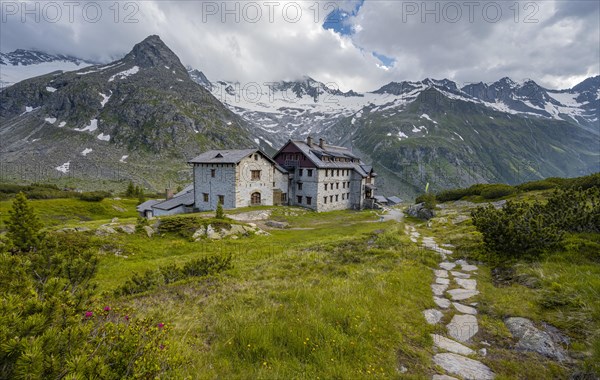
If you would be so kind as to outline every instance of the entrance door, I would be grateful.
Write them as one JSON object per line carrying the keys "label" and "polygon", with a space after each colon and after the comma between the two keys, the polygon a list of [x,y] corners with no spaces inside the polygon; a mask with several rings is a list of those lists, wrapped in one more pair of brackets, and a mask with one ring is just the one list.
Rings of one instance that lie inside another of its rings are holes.
{"label": "entrance door", "polygon": [[261,205],[261,194],[258,192],[253,192],[251,196],[251,205]]}

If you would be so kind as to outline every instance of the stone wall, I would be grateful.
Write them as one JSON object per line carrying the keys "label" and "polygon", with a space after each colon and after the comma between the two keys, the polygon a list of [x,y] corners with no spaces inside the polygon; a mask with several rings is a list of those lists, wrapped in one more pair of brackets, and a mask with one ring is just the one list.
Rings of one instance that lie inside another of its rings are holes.
{"label": "stone wall", "polygon": [[[236,196],[235,187],[237,166],[234,164],[196,164],[194,167],[194,187],[195,207],[201,211],[216,210],[220,194],[224,196],[224,202],[223,207],[226,209],[231,209],[236,207]],[[204,194],[208,194],[208,202],[204,201]],[[213,178],[210,171],[215,169],[215,175]]]}

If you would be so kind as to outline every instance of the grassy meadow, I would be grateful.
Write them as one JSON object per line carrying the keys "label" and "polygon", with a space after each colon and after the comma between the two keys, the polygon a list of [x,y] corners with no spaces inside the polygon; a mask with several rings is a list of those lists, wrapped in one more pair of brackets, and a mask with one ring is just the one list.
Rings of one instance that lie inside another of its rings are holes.
{"label": "grassy meadow", "polygon": [[[94,281],[98,289],[97,304],[129,309],[133,315],[166,323],[170,336],[166,349],[179,363],[168,371],[167,378],[212,379],[304,379],[429,378],[437,372],[431,358],[435,352],[430,334],[443,331],[443,325],[429,326],[421,311],[434,307],[430,285],[440,257],[411,242],[404,232],[405,224],[413,225],[424,236],[434,236],[437,242],[455,245],[454,259],[465,258],[478,263],[479,314],[480,332],[474,339],[476,346],[487,347],[487,355],[480,359],[502,379],[532,379],[569,378],[572,374],[593,374],[600,359],[600,268],[598,261],[600,238],[592,234],[574,234],[569,236],[563,249],[534,262],[514,262],[498,273],[496,262],[483,252],[481,238],[469,220],[455,222],[453,218],[470,213],[464,204],[446,203],[433,220],[427,223],[407,216],[403,221],[380,222],[377,211],[342,211],[318,213],[292,207],[264,207],[233,210],[228,214],[263,210],[271,213],[270,219],[289,223],[284,229],[267,228],[260,221],[256,223],[270,233],[230,239],[193,241],[176,233],[159,233],[150,238],[142,231],[133,234],[119,233],[100,236],[87,232],[101,259]],[[117,216],[119,223],[136,224],[135,199],[104,199],[99,203],[70,198],[30,201],[48,230],[81,226],[93,229]],[[568,335],[575,362],[559,364],[533,354],[520,353],[511,349],[514,343],[502,320],[509,316],[521,316],[556,326]],[[215,254],[231,254],[233,268],[218,274],[189,278],[130,296],[117,295],[115,291],[135,274],[173,264],[181,266],[191,260]],[[517,199],[544,199],[546,192],[538,191],[513,195]],[[10,200],[0,203],[0,221],[6,221]],[[204,213],[196,215],[209,218],[215,215]],[[451,310],[444,320],[451,318]]]}

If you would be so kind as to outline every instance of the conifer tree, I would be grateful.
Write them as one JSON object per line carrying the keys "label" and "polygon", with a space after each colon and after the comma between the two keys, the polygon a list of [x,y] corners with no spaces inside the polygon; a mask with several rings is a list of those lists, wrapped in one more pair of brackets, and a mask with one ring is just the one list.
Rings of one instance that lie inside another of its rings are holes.
{"label": "conifer tree", "polygon": [[224,214],[223,207],[221,203],[222,202],[218,202],[216,210],[216,213],[215,218],[218,219],[222,219],[224,218]]}
{"label": "conifer tree", "polygon": [[9,212],[9,219],[7,223],[8,236],[12,241],[16,249],[23,252],[31,251],[38,246],[40,239],[40,231],[42,227],[41,223],[38,218],[23,192],[19,192],[16,196],[12,204],[12,208]]}
{"label": "conifer tree", "polygon": [[135,195],[135,189],[134,185],[132,181],[130,181],[127,188],[125,195],[127,197],[131,197]]}

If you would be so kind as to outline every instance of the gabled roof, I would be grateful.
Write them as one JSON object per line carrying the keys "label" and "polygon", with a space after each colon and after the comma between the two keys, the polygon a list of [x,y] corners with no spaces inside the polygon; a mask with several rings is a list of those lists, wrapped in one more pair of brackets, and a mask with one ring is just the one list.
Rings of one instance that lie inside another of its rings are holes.
{"label": "gabled roof", "polygon": [[375,195],[374,198],[378,203],[387,203],[388,201],[386,197],[381,195]]}
{"label": "gabled roof", "polygon": [[231,150],[211,150],[203,153],[188,162],[194,164],[209,163],[216,163],[237,164],[243,159],[250,155],[260,151],[256,147],[251,149]]}
{"label": "gabled roof", "polygon": [[257,148],[251,148],[253,149],[230,150],[211,150],[203,153],[188,162],[191,164],[216,164],[220,163],[227,164],[237,164],[245,158],[255,153],[259,153],[276,167],[276,169],[283,173],[287,173],[287,171],[276,163],[273,159],[261,151]]}
{"label": "gabled roof", "polygon": [[151,207],[162,210],[170,210],[182,206],[192,206],[194,203],[194,191],[188,192],[180,196],[175,197],[155,204]]}
{"label": "gabled roof", "polygon": [[190,184],[185,187],[179,192],[174,195],[174,197],[178,197],[187,193],[194,190],[194,185],[192,184]]}
{"label": "gabled roof", "polygon": [[[318,169],[350,169],[354,170],[364,178],[368,177],[370,174],[375,175],[372,171],[372,167],[363,163],[358,157],[354,155],[350,149],[343,147],[325,144],[323,148],[317,144],[308,145],[306,141],[296,140],[290,140],[278,151],[275,156],[281,153],[282,151],[287,145],[292,144],[298,148]],[[322,158],[327,156],[332,157],[346,158],[355,160],[355,162],[325,161]]]}
{"label": "gabled roof", "polygon": [[136,207],[136,209],[139,213],[140,212],[150,211],[155,204],[162,202],[162,200],[149,200],[147,201],[142,203]]}
{"label": "gabled roof", "polygon": [[387,197],[388,201],[392,203],[397,204],[402,202],[402,199],[396,196],[390,196],[392,197]]}

